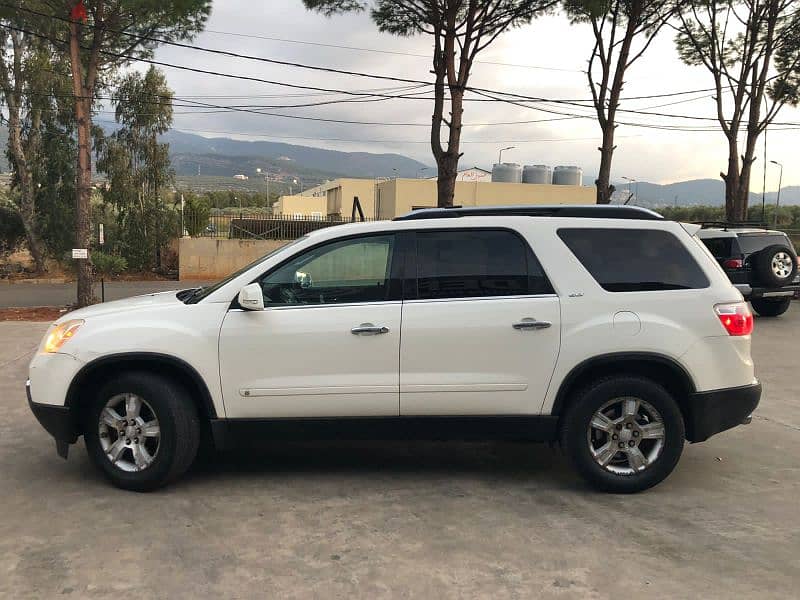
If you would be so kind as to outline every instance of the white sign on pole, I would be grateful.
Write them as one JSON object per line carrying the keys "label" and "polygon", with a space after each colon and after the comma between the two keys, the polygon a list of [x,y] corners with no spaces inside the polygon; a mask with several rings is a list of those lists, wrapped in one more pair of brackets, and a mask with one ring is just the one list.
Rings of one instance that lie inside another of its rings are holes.
{"label": "white sign on pole", "polygon": [[88,249],[82,249],[72,248],[72,259],[88,259]]}
{"label": "white sign on pole", "polygon": [[100,223],[99,226],[98,237],[99,245],[104,245],[104,224]]}

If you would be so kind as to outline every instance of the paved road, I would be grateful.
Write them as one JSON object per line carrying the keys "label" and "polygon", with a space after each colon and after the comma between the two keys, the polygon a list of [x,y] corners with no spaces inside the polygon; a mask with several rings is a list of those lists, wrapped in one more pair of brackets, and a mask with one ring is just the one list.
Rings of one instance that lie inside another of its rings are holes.
{"label": "paved road", "polygon": [[381,598],[796,598],[800,568],[800,462],[800,399],[798,395],[797,340],[800,330],[800,306],[796,305],[787,316],[756,322],[755,357],[766,392],[753,423],[687,448],[675,474],[656,489],[632,497],[590,492],[548,446],[492,444],[369,444],[283,445],[229,455],[161,492],[146,495],[123,492],[108,486],[90,465],[81,446],[74,447],[67,463],[56,457],[53,444],[28,411],[23,392],[26,363],[46,324],[0,323],[0,567],[0,598],[66,597]]}
{"label": "paved road", "polygon": [[[0,282],[0,307],[63,306],[74,304],[76,297],[76,290],[75,283],[55,284],[38,284],[24,283],[10,284]],[[113,300],[148,293],[208,285],[211,282],[148,281],[114,281],[106,283],[106,300]],[[100,299],[100,286],[98,283],[95,287],[95,295]]]}

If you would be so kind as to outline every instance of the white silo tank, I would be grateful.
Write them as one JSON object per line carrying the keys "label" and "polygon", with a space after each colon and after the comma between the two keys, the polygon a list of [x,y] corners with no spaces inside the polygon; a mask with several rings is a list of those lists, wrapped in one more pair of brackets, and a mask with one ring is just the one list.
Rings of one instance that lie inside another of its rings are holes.
{"label": "white silo tank", "polygon": [[523,169],[522,182],[532,184],[552,184],[552,168],[546,165],[525,165]]}
{"label": "white silo tank", "polygon": [[493,165],[492,174],[492,182],[497,182],[520,183],[522,180],[522,169],[521,165],[514,163],[497,163]]}
{"label": "white silo tank", "polygon": [[581,186],[583,178],[582,168],[575,166],[556,166],[553,171],[553,179],[552,183],[555,185],[568,185]]}

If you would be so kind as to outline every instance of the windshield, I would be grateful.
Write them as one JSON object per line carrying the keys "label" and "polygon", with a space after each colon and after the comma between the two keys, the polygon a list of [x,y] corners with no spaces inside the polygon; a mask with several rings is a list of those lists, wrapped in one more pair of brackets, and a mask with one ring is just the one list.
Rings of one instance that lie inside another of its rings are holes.
{"label": "windshield", "polygon": [[202,300],[245,272],[270,258],[280,252],[306,239],[309,236],[303,236],[291,242],[272,251],[240,269],[227,277],[212,285],[195,289],[192,294],[184,298],[180,298],[187,304],[194,304]]}

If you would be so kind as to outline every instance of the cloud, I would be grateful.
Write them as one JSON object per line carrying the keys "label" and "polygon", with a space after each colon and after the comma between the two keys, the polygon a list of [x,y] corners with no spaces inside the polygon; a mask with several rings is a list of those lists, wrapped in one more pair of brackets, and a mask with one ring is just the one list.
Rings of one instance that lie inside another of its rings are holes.
{"label": "cloud", "polygon": [[[259,3],[241,0],[216,2],[206,32],[197,37],[197,45],[276,59],[429,81],[431,40],[424,36],[401,38],[379,33],[366,13],[328,18],[306,11],[299,0]],[[428,143],[431,101],[390,100],[378,102],[270,110],[298,115],[386,123],[409,122],[423,124],[419,127],[325,123],[235,112],[199,114],[191,108],[177,107],[174,128],[210,135],[281,140],[299,144],[354,151],[398,152],[433,165]],[[592,43],[588,27],[570,25],[565,17],[553,14],[504,35],[480,56],[471,80],[472,86],[548,98],[589,99],[584,69]],[[599,161],[599,128],[589,109],[552,106],[556,110],[585,113],[589,118],[517,125],[473,126],[478,123],[544,119],[557,116],[505,103],[467,102],[466,107],[462,165],[491,167],[501,146],[516,145],[503,159],[523,163],[580,165],[588,175],[596,172]],[[662,183],[693,178],[717,178],[728,160],[722,132],[668,132],[622,125],[618,129],[613,178],[628,177]],[[155,54],[158,60],[229,73],[276,80],[280,82],[352,90],[397,87],[391,82],[317,72],[163,46]],[[177,96],[220,105],[281,105],[333,99],[318,93],[170,69],[164,69]],[[702,68],[685,67],[676,57],[670,32],[665,32],[629,73],[623,96],[640,96],[711,87],[709,76]],[[794,151],[795,132],[769,133],[769,158],[784,162],[784,184],[800,184],[800,159]],[[652,110],[709,117],[715,115],[710,97]],[[268,40],[244,36],[261,36],[423,55],[419,57]],[[627,101],[621,107],[640,110],[676,99]],[[784,109],[780,121],[800,121],[798,109]],[[543,69],[494,65],[489,61],[547,67]],[[619,119],[654,122],[651,118],[626,114]],[[752,181],[761,182],[760,162],[756,163]],[[668,121],[683,125],[703,122]],[[357,141],[323,141],[327,138]]]}

